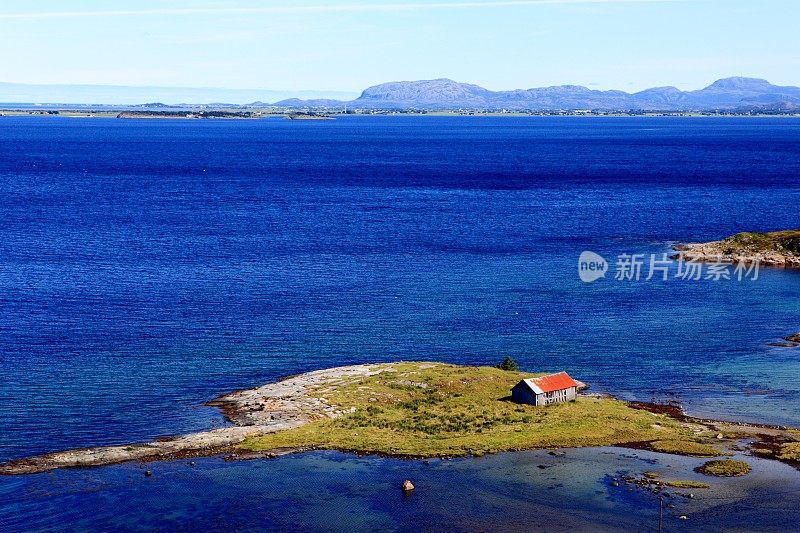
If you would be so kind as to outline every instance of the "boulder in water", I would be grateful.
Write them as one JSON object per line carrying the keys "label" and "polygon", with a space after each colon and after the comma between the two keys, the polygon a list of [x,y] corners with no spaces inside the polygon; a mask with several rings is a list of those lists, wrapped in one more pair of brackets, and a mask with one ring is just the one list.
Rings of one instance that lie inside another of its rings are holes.
{"label": "boulder in water", "polygon": [[792,335],[790,335],[784,338],[787,341],[794,343],[800,343],[800,332],[799,332]]}

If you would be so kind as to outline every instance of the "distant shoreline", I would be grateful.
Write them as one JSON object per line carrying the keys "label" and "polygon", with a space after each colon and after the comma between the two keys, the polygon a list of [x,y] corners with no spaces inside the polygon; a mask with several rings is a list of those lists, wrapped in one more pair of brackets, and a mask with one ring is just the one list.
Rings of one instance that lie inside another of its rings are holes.
{"label": "distant shoreline", "polygon": [[[312,96],[308,92],[281,99],[268,91],[251,91],[252,99],[245,99],[242,92],[205,89],[206,96],[199,96],[196,89],[143,87],[108,86],[103,88],[104,96],[95,96],[96,86],[20,86],[0,103],[0,107],[41,108],[73,108],[90,110],[169,109],[243,109],[314,111],[331,114],[349,110],[368,114],[372,112],[446,112],[483,114],[488,112],[523,113],[654,113],[716,113],[780,115],[800,115],[800,87],[775,85],[764,79],[735,76],[716,80],[706,87],[695,90],[681,90],[673,86],[652,87],[631,93],[619,90],[602,90],[571,84],[496,91],[446,78],[381,83],[350,94],[359,96],[351,99]],[[119,101],[136,102],[129,104],[79,104],[95,98],[108,100],[111,93]],[[210,99],[209,91],[218,93],[216,99]],[[165,105],[164,100],[179,103]],[[263,100],[271,96],[277,99]]]}
{"label": "distant shoreline", "polygon": [[78,118],[117,118],[129,120],[141,119],[152,120],[253,120],[273,118],[289,118],[295,120],[329,120],[341,117],[409,116],[450,117],[498,117],[539,118],[543,117],[628,118],[778,118],[791,119],[800,118],[800,112],[796,113],[670,112],[593,112],[571,111],[533,112],[516,111],[512,112],[488,111],[411,111],[377,110],[344,113],[330,110],[320,110],[308,112],[289,109],[285,110],[243,109],[231,110],[220,109],[212,111],[192,110],[165,112],[114,110],[51,109],[43,110],[19,109],[0,109],[0,118],[11,117],[40,117],[44,116]]}

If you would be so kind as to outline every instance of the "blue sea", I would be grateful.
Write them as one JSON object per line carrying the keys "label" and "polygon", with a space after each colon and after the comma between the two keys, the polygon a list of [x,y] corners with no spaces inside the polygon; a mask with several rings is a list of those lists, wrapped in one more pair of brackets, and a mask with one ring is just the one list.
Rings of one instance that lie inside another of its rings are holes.
{"label": "blue sea", "polygon": [[[800,271],[761,268],[757,279],[645,280],[614,280],[614,266],[620,254],[662,257],[675,243],[718,239],[737,232],[800,228],[800,120],[772,118],[369,117],[353,116],[330,121],[127,120],[0,116],[0,461],[67,448],[139,441],[227,424],[218,411],[203,404],[221,394],[307,370],[361,362],[424,360],[493,365],[509,354],[527,371],[566,370],[598,391],[630,399],[680,400],[690,414],[726,419],[800,426],[800,350],[768,345],[800,330]],[[16,480],[0,479],[0,496],[28,498],[25,511],[40,528],[55,527],[67,492],[77,489],[64,480],[48,499],[27,495]],[[243,464],[212,463],[204,498],[212,513],[225,513],[222,495],[239,473],[218,481],[225,469],[262,469],[285,460],[289,472],[301,461],[339,461],[314,455]],[[611,263],[607,277],[584,284],[578,276],[578,256],[589,249]],[[144,507],[125,506],[115,527],[164,529],[142,518]],[[107,505],[118,505],[149,489],[138,479],[123,494],[95,485]],[[347,477],[366,491],[385,466],[376,458],[369,475]],[[289,508],[298,492],[281,488],[274,506]],[[335,493],[336,477],[320,476],[314,482]],[[118,480],[127,467],[91,470]],[[180,471],[184,484],[196,483],[191,470]],[[379,530],[391,522],[364,522]]]}

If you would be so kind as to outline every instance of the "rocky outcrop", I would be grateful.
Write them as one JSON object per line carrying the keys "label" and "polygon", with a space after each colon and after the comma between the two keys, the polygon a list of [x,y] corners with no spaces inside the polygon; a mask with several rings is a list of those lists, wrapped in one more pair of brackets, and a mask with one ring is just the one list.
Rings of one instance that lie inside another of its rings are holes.
{"label": "rocky outcrop", "polygon": [[59,468],[107,465],[136,460],[153,460],[212,455],[223,452],[253,436],[276,432],[301,426],[313,420],[326,417],[334,418],[341,414],[320,399],[313,396],[311,391],[335,388],[355,377],[363,377],[394,369],[390,365],[354,365],[311,372],[292,377],[257,388],[239,391],[224,395],[208,403],[220,408],[223,413],[235,426],[184,435],[178,437],[122,446],[110,446],[75,449],[15,460],[0,464],[0,474],[24,474],[41,472]]}
{"label": "rocky outcrop", "polygon": [[672,258],[688,261],[734,263],[752,263],[757,262],[762,265],[785,267],[800,267],[800,230],[790,230],[781,232],[763,233],[740,233],[722,240],[703,243],[692,243],[677,245],[673,248],[679,252]]}
{"label": "rocky outcrop", "polygon": [[195,455],[207,455],[243,441],[249,436],[262,432],[262,428],[254,427],[231,427],[184,435],[176,438],[129,445],[84,448],[52,453],[23,459],[14,460],[0,465],[0,474],[25,474],[42,472],[59,468],[107,465],[136,460],[150,460],[189,457]]}
{"label": "rocky outcrop", "polygon": [[208,402],[208,405],[218,407],[229,420],[239,426],[257,426],[270,429],[274,431],[293,428],[322,417],[336,417],[338,413],[321,399],[310,394],[315,389],[332,389],[355,378],[364,377],[391,370],[391,365],[353,365],[310,372],[291,377],[256,388],[233,392]]}

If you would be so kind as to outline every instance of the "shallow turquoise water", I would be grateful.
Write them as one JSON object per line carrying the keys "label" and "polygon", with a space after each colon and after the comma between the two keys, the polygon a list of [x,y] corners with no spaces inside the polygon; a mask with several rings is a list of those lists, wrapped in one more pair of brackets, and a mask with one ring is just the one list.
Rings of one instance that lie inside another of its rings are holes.
{"label": "shallow turquoise water", "polygon": [[[65,471],[13,478],[0,478],[0,522],[9,530],[236,531],[477,531],[658,531],[659,501],[654,494],[625,484],[615,487],[610,481],[626,474],[640,475],[644,471],[656,471],[666,479],[694,479],[712,482],[710,490],[668,491],[664,505],[664,531],[784,530],[800,517],[794,503],[800,491],[800,473],[777,462],[748,459],[755,468],[746,479],[709,479],[690,471],[703,460],[613,448],[566,450],[565,457],[553,457],[545,451],[502,454],[475,459],[415,461],[353,456],[334,452],[305,453],[276,459],[235,462],[207,459]],[[417,485],[410,497],[403,494],[399,485],[408,477]],[[144,478],[144,467],[152,470],[152,477]]]}

